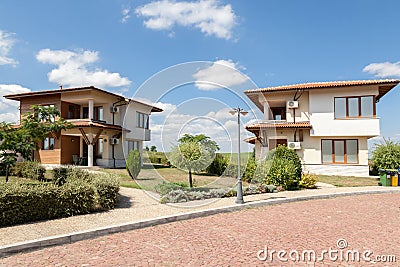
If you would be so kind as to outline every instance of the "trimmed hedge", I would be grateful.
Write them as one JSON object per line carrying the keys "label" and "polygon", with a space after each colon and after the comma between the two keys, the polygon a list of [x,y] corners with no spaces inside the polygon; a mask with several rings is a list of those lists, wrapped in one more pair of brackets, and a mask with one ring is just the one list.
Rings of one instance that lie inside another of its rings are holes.
{"label": "trimmed hedge", "polygon": [[26,161],[22,162],[18,162],[14,167],[13,170],[14,175],[18,176],[16,177],[24,178],[41,181],[44,181],[45,179],[44,175],[46,172],[45,168],[38,162],[36,161]]}
{"label": "trimmed hedge", "polygon": [[[22,181],[15,183],[0,183],[0,226],[7,226],[41,220],[46,220],[82,214],[86,214],[92,212],[111,209],[115,207],[118,201],[119,182],[115,176],[106,174],[91,174],[85,171],[69,168],[66,170],[58,170],[55,172],[57,177],[64,181],[61,186],[51,182],[31,183]],[[67,178],[61,178],[60,173],[66,174]],[[78,173],[82,174],[84,177],[79,177]]]}
{"label": "trimmed hedge", "polygon": [[115,208],[118,202],[119,190],[119,181],[115,176],[111,175],[96,175],[93,180],[92,184],[96,190],[97,196],[97,203],[99,206],[98,208],[102,210],[107,210]]}
{"label": "trimmed hedge", "polygon": [[88,213],[94,210],[95,204],[95,190],[90,184],[84,183],[80,184],[74,183],[67,184],[61,187],[49,183],[33,185],[33,184],[9,184],[1,184],[0,201],[0,226],[6,226],[34,221],[41,220],[45,220],[75,215]]}

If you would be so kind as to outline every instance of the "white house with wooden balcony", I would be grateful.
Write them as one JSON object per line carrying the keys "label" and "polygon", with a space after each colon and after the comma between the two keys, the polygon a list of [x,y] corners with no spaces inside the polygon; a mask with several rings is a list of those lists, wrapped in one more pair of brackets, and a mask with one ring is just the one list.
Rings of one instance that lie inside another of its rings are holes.
{"label": "white house with wooden balcony", "polygon": [[90,87],[70,88],[65,89],[61,87],[56,90],[52,90],[6,95],[5,98],[20,101],[20,114],[21,118],[27,112],[31,112],[31,105],[54,106],[60,111],[60,116],[73,124],[73,128],[63,131],[57,136],[49,136],[42,143],[39,150],[35,151],[34,158],[44,164],[52,165],[69,164],[84,165],[90,167],[96,165],[106,167],[124,167],[126,157],[130,150],[137,149],[142,153],[143,141],[150,141],[149,115],[153,112],[161,112],[162,110],[153,106],[133,99],[129,99],[111,92],[91,86]]}
{"label": "white house with wooden balcony", "polygon": [[281,144],[286,145],[296,151],[302,160],[305,171],[313,173],[330,175],[369,176],[368,157],[368,139],[380,135],[380,120],[376,115],[376,103],[400,82],[399,80],[357,80],[353,81],[317,82],[264,88],[244,91],[245,93],[264,114],[263,120],[246,126],[247,130],[256,135],[246,141],[255,144],[256,155],[260,158],[270,150]]}

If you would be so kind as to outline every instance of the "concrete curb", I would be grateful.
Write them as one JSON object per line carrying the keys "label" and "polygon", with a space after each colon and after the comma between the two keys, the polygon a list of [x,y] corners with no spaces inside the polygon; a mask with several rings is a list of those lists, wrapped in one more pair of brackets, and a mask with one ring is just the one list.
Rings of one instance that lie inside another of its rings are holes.
{"label": "concrete curb", "polygon": [[213,209],[189,212],[175,215],[161,217],[129,223],[113,225],[105,227],[84,231],[54,236],[17,243],[4,246],[0,246],[0,258],[13,254],[28,251],[36,250],[52,246],[68,244],[79,241],[98,237],[115,233],[123,232],[174,222],[202,217],[210,216],[215,214],[232,212],[246,209],[293,202],[320,199],[328,199],[338,197],[372,194],[400,193],[400,188],[385,190],[374,190],[332,193],[326,194],[285,198],[279,198],[250,202],[240,205],[235,205]]}

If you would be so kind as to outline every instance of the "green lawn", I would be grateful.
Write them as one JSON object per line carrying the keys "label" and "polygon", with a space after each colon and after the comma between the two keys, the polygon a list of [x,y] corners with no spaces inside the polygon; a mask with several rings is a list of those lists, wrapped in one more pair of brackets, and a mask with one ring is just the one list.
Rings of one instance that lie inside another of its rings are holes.
{"label": "green lawn", "polygon": [[[103,171],[110,173],[114,173],[120,176],[121,186],[135,188],[140,188],[145,190],[154,191],[155,186],[164,182],[175,182],[188,184],[188,173],[184,171],[180,170],[176,168],[151,168],[150,165],[145,165],[145,168],[142,169],[137,179],[135,180],[131,179],[125,169],[103,169]],[[197,187],[226,188],[231,188],[235,186],[236,182],[236,178],[228,177],[221,177],[204,174],[193,174],[194,185]]]}
{"label": "green lawn", "polygon": [[[125,169],[102,169],[106,172],[119,174],[120,178],[121,186],[126,187],[142,189],[154,191],[155,186],[163,182],[175,182],[188,184],[188,176],[187,172],[174,168],[152,168],[151,165],[145,165],[136,180],[132,180]],[[375,178],[352,177],[342,176],[336,176],[318,175],[318,181],[324,183],[331,184],[340,187],[378,186],[379,179]],[[236,178],[230,177],[221,177],[204,174],[193,174],[194,183],[196,187],[228,188],[234,187],[236,183]]]}
{"label": "green lawn", "polygon": [[[219,153],[230,160],[231,164],[236,164],[237,162],[238,153]],[[240,153],[241,159],[241,164],[246,164],[248,160],[252,155],[252,152],[242,152]]]}
{"label": "green lawn", "polygon": [[336,176],[318,175],[318,182],[326,183],[334,185],[340,187],[351,187],[370,186],[377,186],[379,181],[379,179],[378,178],[358,177]]}
{"label": "green lawn", "polygon": [[[150,191],[154,191],[154,187],[164,181],[169,182],[176,182],[188,184],[188,173],[176,168],[159,168],[155,169],[150,166],[152,165],[146,165],[141,171],[138,178],[134,180],[130,177],[125,169],[102,169],[100,170],[109,173],[116,173],[119,177],[121,186],[124,187],[149,190]],[[318,175],[318,182],[330,184],[340,187],[378,186],[379,178],[371,178],[336,176]],[[221,177],[204,174],[194,174],[193,176],[194,182],[196,187],[228,188],[234,187],[236,183],[236,178],[228,177]],[[22,180],[27,181],[27,179],[10,176],[8,181],[12,183],[20,181]],[[47,171],[45,176],[48,180],[52,180],[52,171]],[[0,177],[1,182],[5,182],[5,177]],[[32,183],[39,183],[38,181],[32,180],[28,180]],[[243,158],[251,153],[243,153]],[[238,156],[236,154],[232,156]]]}

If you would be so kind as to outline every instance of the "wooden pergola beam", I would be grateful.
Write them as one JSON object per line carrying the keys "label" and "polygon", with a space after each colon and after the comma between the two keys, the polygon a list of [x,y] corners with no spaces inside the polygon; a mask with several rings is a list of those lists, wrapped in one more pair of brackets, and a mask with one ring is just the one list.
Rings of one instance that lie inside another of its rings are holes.
{"label": "wooden pergola beam", "polygon": [[96,138],[94,138],[92,143],[95,144],[96,144],[100,136],[103,131],[103,129],[99,129],[95,137]]}
{"label": "wooden pergola beam", "polygon": [[90,145],[90,142],[83,128],[79,128],[79,130],[81,133],[84,140],[86,144],[86,145]]}

